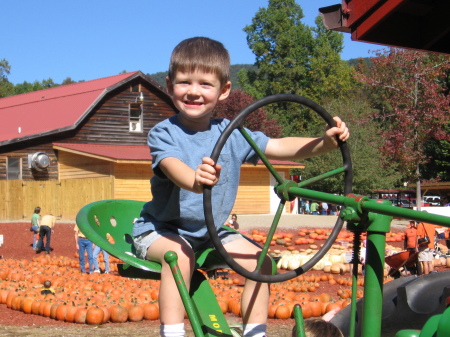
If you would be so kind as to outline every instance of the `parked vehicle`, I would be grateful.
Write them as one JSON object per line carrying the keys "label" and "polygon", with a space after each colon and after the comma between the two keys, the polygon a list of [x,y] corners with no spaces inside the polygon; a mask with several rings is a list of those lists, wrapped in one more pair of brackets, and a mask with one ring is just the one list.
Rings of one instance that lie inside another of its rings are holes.
{"label": "parked vehicle", "polygon": [[441,202],[441,198],[438,196],[426,196],[425,195],[424,200],[432,206],[440,206]]}

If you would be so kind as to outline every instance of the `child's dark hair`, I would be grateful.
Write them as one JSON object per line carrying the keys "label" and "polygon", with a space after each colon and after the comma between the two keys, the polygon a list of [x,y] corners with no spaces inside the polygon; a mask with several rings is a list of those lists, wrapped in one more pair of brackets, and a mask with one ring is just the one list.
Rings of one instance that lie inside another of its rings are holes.
{"label": "child's dark hair", "polygon": [[41,209],[39,206],[37,207],[35,207],[34,213],[38,213],[36,214],[40,213]]}
{"label": "child's dark hair", "polygon": [[43,285],[45,286],[43,287],[50,288],[51,286],[51,281],[50,280],[46,280]]}
{"label": "child's dark hair", "polygon": [[204,37],[195,37],[184,40],[177,45],[174,49],[171,56],[168,76],[170,81],[174,81],[175,75],[178,71],[193,72],[197,70],[207,72],[211,72],[217,75],[222,86],[226,84],[229,80],[230,57],[228,51],[220,42]]}

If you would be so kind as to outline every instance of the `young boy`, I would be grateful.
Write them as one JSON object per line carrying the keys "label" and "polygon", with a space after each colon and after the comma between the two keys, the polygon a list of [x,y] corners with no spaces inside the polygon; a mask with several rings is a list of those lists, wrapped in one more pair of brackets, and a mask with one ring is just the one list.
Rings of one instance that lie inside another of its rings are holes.
{"label": "young boy", "polygon": [[[221,43],[207,38],[197,37],[182,41],[174,50],[170,61],[167,88],[179,113],[156,125],[149,133],[148,141],[153,159],[152,167],[154,172],[151,182],[153,200],[144,205],[140,218],[135,222],[133,233],[137,255],[144,259],[160,262],[162,266],[159,300],[160,308],[161,336],[184,336],[184,308],[169,267],[162,256],[170,249],[178,254],[179,265],[185,282],[189,286],[195,263],[193,252],[211,246],[204,218],[202,195],[204,185],[214,186],[212,199],[215,224],[225,248],[243,267],[252,271],[256,268],[256,258],[260,249],[237,234],[231,234],[221,229],[233,207],[239,182],[240,166],[245,162],[256,164],[258,157],[239,132],[233,132],[223,148],[217,164],[209,157],[218,138],[230,121],[223,119],[211,119],[212,112],[218,101],[226,99],[231,89],[229,74],[230,61],[228,52]],[[298,138],[270,139],[261,132],[248,132],[269,159],[301,159],[325,153],[337,148],[336,135],[344,142],[350,136],[347,127],[339,118],[335,118],[338,127],[328,129],[323,138]],[[247,279],[242,296],[242,307],[245,336],[265,337],[268,308],[269,292],[268,284],[260,284]],[[271,267],[268,259],[262,269],[263,273],[270,274]]]}

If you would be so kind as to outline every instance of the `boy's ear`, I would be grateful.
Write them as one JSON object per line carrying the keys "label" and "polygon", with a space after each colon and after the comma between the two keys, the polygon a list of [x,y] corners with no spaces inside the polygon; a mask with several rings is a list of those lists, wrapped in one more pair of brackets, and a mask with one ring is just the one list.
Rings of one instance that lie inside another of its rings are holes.
{"label": "boy's ear", "polygon": [[173,94],[173,84],[167,75],[166,80],[166,85],[168,93],[171,95]]}
{"label": "boy's ear", "polygon": [[219,101],[224,100],[229,96],[231,89],[232,84],[231,83],[229,80],[221,89],[221,93],[218,99]]}

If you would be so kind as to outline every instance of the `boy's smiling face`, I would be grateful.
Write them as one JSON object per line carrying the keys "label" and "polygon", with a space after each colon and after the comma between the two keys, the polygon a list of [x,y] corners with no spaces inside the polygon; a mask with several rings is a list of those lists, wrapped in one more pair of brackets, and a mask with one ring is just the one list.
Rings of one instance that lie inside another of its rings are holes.
{"label": "boy's smiling face", "polygon": [[167,87],[169,92],[176,107],[179,111],[178,119],[182,125],[192,130],[201,131],[208,129],[212,112],[218,101],[226,99],[230,93],[231,87],[231,83],[229,82],[222,86],[217,75],[213,73],[197,70],[193,72],[184,72],[178,71],[175,75],[173,81],[167,80]]}

